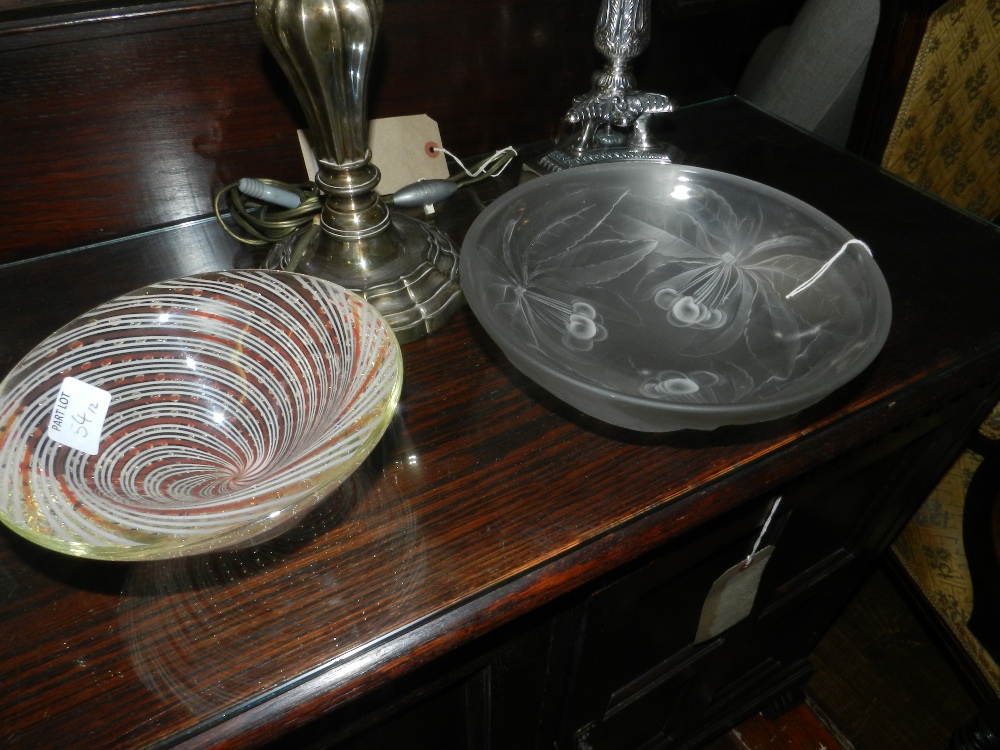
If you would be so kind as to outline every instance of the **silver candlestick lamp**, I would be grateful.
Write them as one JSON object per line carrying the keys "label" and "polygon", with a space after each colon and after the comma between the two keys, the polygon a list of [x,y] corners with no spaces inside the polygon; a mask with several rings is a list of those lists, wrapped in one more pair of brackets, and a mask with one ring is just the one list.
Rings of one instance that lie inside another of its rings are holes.
{"label": "silver candlestick lamp", "polygon": [[638,91],[631,70],[631,61],[645,50],[650,40],[649,16],[651,0],[604,0],[597,21],[594,38],[596,49],[607,59],[604,68],[594,74],[592,90],[587,94],[576,97],[564,118],[566,134],[560,139],[556,149],[539,160],[539,167],[551,171],[592,163],[630,159],[646,159],[671,162],[680,159],[680,152],[676,147],[658,142],[650,134],[650,118],[656,114],[673,112],[676,104],[667,95]]}
{"label": "silver candlestick lamp", "polygon": [[319,165],[315,183],[324,196],[323,208],[315,223],[275,245],[264,264],[267,268],[294,271],[329,279],[365,297],[387,320],[401,342],[414,341],[441,326],[465,301],[458,283],[457,249],[446,235],[424,222],[390,211],[375,190],[381,176],[373,163],[367,141],[367,85],[372,54],[383,10],[383,0],[255,0],[256,21],[264,41],[288,77],[305,112]]}

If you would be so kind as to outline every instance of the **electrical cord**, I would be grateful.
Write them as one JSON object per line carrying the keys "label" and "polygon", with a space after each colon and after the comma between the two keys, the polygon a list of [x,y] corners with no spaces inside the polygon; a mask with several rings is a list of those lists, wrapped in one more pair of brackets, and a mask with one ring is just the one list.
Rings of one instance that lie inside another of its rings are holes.
{"label": "electrical cord", "polygon": [[449,178],[460,188],[499,175],[517,155],[517,151],[512,147],[508,146],[483,159],[472,167],[467,169],[462,161],[442,147],[435,147],[431,150],[443,153],[455,161],[462,170],[462,174],[456,174]]}
{"label": "electrical cord", "polygon": [[[322,209],[322,194],[314,183],[291,184],[266,178],[250,179],[245,178],[224,187],[216,193],[213,203],[215,217],[230,236],[244,244],[258,246],[270,245],[281,240],[313,222]],[[443,197],[453,194],[456,189],[499,175],[518,153],[509,147],[481,160],[469,169],[459,159],[442,148],[436,148],[458,163],[462,171],[447,179],[456,186],[438,194]],[[420,206],[411,196],[428,195],[425,191],[407,190],[422,184],[415,183],[397,191],[401,199],[396,200],[395,195],[382,196],[386,204],[404,208]],[[229,219],[237,226],[232,228],[225,220],[221,205],[224,199],[229,205]],[[291,194],[293,199],[281,206],[276,206],[273,193],[284,194],[280,202]],[[300,201],[296,207],[286,207],[294,204],[294,196]]]}
{"label": "electrical cord", "polygon": [[[293,208],[277,208],[269,201],[254,197],[240,188],[247,185],[245,179],[228,185],[216,193],[213,203],[215,216],[228,234],[241,243],[258,246],[269,245],[279,241],[302,227],[311,223],[322,208],[321,193],[312,182],[294,185],[274,180],[261,178],[255,182],[295,194],[301,199],[299,205]],[[223,197],[227,198],[230,209],[230,218],[245,234],[238,234],[224,221],[219,203]]]}

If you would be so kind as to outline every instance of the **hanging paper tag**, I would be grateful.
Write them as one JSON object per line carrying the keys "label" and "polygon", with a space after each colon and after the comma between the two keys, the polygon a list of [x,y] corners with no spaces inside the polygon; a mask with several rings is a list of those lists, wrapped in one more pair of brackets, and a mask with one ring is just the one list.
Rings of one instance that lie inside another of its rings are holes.
{"label": "hanging paper tag", "polygon": [[749,615],[752,608],[764,569],[774,549],[772,545],[758,550],[723,573],[714,583],[704,603],[694,644],[713,638]]}
{"label": "hanging paper tag", "polygon": [[376,191],[383,195],[391,194],[400,188],[418,181],[428,179],[447,179],[449,175],[447,163],[444,154],[429,151],[430,147],[442,147],[442,142],[438,124],[425,114],[371,120],[369,124],[369,143],[372,153],[372,163],[380,169],[382,176]]}
{"label": "hanging paper tag", "polygon": [[47,433],[49,438],[63,445],[94,455],[98,454],[102,428],[111,400],[111,393],[72,377],[66,377],[63,382],[51,415]]}
{"label": "hanging paper tag", "polygon": [[[449,175],[448,167],[444,154],[430,151],[431,146],[437,148],[443,146],[438,124],[425,114],[417,115],[375,119],[369,122],[368,145],[371,151],[371,161],[381,171],[381,179],[376,189],[379,194],[386,195],[393,193],[400,188],[425,179],[447,179]],[[317,160],[304,132],[298,131],[299,140],[308,177],[313,182],[318,167]]]}

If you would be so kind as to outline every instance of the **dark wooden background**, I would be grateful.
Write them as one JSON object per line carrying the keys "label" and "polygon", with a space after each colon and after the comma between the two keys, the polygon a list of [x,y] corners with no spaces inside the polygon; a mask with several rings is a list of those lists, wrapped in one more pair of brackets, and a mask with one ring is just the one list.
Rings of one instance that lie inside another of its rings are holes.
{"label": "dark wooden background", "polygon": [[[258,39],[249,0],[190,0],[104,9],[74,2],[18,3],[0,0],[0,165],[6,181],[7,205],[0,217],[0,263],[21,260],[210,215],[212,195],[223,186],[246,175],[296,181],[305,179],[294,130],[304,122],[285,79]],[[462,158],[553,136],[572,97],[588,90],[591,73],[602,64],[592,42],[599,0],[387,0],[371,83],[370,116],[381,117],[426,113],[439,123],[445,145]],[[800,0],[660,0],[653,5],[653,40],[635,66],[641,88],[668,93],[684,105],[729,94],[758,40],[770,28],[791,18]]]}

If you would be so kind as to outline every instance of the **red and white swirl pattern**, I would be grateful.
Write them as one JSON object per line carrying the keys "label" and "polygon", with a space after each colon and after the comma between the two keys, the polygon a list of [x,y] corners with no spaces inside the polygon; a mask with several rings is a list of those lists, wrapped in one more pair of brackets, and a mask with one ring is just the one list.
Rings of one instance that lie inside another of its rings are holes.
{"label": "red and white swirl pattern", "polygon": [[[253,270],[201,274],[156,284],[105,303],[56,332],[26,356],[0,385],[0,520],[25,537],[60,552],[102,559],[155,559],[203,552],[257,541],[284,530],[352,473],[376,445],[392,417],[402,383],[402,359],[395,337],[381,316],[364,300],[329,282],[296,274]],[[70,375],[111,393],[98,454],[93,456],[52,441],[45,433],[62,380]]]}

